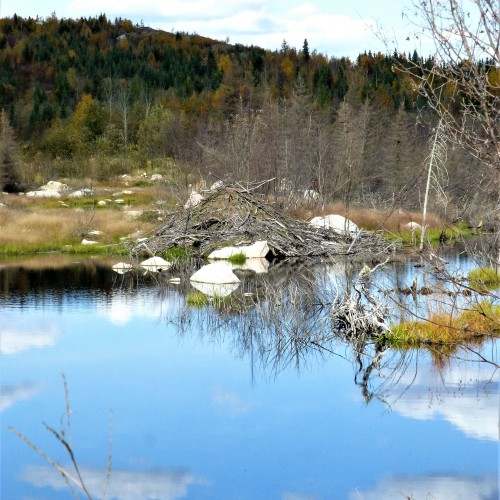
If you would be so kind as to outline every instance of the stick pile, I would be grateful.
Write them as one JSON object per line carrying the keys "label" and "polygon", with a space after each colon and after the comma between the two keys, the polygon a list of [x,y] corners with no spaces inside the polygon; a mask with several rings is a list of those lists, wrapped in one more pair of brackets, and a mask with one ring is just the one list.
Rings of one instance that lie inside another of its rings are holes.
{"label": "stick pile", "polygon": [[329,229],[317,228],[304,221],[293,219],[267,202],[264,196],[238,185],[230,185],[202,193],[205,199],[193,208],[187,209],[182,208],[168,216],[166,224],[155,233],[147,242],[139,244],[132,250],[136,253],[143,253],[146,249],[151,253],[156,254],[172,247],[195,247],[201,256],[206,256],[216,248],[228,245],[238,246],[251,244],[258,240],[266,240],[275,257],[317,257],[344,254],[354,254],[362,251],[372,253],[386,253],[391,246],[377,234],[363,231],[353,236],[339,234]]}

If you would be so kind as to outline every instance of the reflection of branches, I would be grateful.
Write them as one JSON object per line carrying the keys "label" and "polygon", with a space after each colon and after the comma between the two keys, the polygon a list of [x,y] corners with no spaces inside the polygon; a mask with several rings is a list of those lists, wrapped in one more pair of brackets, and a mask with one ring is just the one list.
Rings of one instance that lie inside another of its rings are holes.
{"label": "reflection of branches", "polygon": [[[92,496],[88,490],[78,464],[72,445],[70,416],[71,412],[68,389],[65,376],[63,374],[63,379],[66,405],[65,409],[66,425],[62,424],[59,432],[44,422],[45,429],[50,432],[63,447],[69,457],[76,476],[66,468],[45,453],[28,438],[23,434],[11,426],[7,428],[16,435],[35,451],[60,473],[76,499],[78,499],[78,495],[74,487],[75,486],[82,490],[87,499],[92,500]],[[105,489],[107,489],[111,472],[112,442],[110,438],[108,458],[105,481]]]}

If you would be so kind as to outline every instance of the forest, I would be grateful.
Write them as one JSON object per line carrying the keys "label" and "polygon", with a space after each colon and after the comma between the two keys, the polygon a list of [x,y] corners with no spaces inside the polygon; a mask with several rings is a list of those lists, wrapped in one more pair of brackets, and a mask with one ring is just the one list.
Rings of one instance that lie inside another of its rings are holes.
{"label": "forest", "polygon": [[[47,19],[14,17],[0,19],[0,107],[2,111],[1,161],[4,190],[21,191],[55,178],[88,178],[97,181],[140,170],[169,174],[172,181],[185,186],[204,180],[209,183],[221,179],[245,183],[273,179],[265,187],[272,194],[287,192],[314,192],[323,205],[338,202],[346,206],[383,207],[404,210],[419,210],[423,202],[430,148],[439,118],[419,89],[421,75],[414,68],[429,69],[438,63],[415,52],[385,54],[366,51],[355,59],[327,57],[310,48],[306,39],[299,50],[284,41],[277,51],[214,40],[196,34],[163,32],[119,18],[111,21],[103,14],[93,18],[58,19],[55,14]],[[489,165],[466,149],[451,143],[441,167],[432,175],[435,193],[430,202],[433,211],[451,221],[470,221],[495,208],[499,196]],[[490,86],[498,92],[499,70],[493,61],[477,61]],[[443,78],[438,82],[450,109],[459,112],[454,85]]]}

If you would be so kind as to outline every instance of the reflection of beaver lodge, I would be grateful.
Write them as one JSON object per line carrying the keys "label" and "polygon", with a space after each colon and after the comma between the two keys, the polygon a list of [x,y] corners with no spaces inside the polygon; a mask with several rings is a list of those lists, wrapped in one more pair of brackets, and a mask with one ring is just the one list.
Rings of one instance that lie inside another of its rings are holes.
{"label": "reflection of beaver lodge", "polygon": [[201,255],[206,256],[214,249],[228,245],[248,245],[258,240],[266,240],[272,257],[315,257],[344,254],[356,254],[361,252],[378,253],[386,253],[391,246],[379,234],[362,231],[338,231],[325,227],[318,227],[304,221],[293,219],[271,204],[267,202],[266,197],[256,192],[256,188],[245,188],[239,185],[217,187],[201,194],[192,195],[184,207],[167,216],[167,223],[145,242],[139,243],[133,250],[137,253],[149,252],[156,254],[173,247],[194,247]]}

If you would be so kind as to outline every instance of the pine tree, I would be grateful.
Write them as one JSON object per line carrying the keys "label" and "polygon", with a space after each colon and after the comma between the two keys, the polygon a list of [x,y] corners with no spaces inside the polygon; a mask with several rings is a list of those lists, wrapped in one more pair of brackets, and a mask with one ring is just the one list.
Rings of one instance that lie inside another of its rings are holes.
{"label": "pine tree", "polygon": [[7,114],[3,109],[0,115],[0,186],[3,192],[17,192],[21,191],[20,181],[16,163],[16,144],[12,128],[10,125]]}

